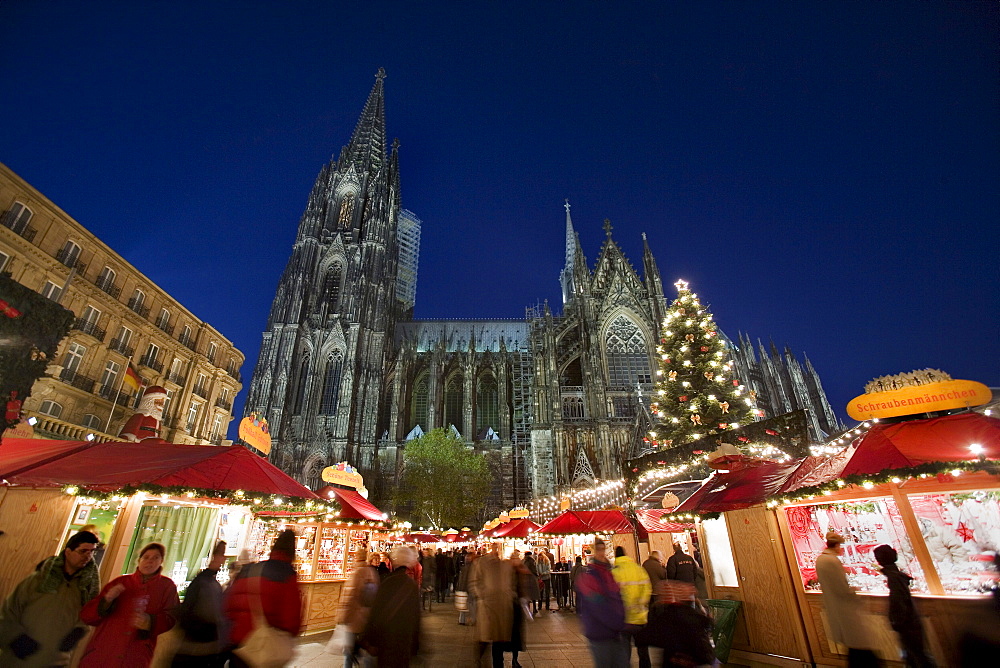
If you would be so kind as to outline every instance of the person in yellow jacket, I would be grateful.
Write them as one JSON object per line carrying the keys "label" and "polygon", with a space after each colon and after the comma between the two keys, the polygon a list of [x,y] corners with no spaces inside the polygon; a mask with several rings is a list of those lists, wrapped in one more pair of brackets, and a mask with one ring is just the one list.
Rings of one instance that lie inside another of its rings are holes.
{"label": "person in yellow jacket", "polygon": [[[625,610],[626,634],[635,641],[635,635],[647,624],[649,603],[652,591],[652,585],[647,571],[626,554],[623,547],[617,546],[615,550],[615,560],[612,574],[619,587]],[[650,668],[651,664],[647,645],[636,644],[640,668]]]}

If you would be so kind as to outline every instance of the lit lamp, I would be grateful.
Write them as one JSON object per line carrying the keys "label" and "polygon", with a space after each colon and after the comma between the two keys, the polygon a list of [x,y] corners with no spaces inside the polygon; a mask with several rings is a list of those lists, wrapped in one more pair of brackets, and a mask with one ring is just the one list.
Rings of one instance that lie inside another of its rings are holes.
{"label": "lit lamp", "polygon": [[977,443],[972,443],[969,447],[970,452],[978,457],[979,461],[985,461],[985,448],[981,444]]}

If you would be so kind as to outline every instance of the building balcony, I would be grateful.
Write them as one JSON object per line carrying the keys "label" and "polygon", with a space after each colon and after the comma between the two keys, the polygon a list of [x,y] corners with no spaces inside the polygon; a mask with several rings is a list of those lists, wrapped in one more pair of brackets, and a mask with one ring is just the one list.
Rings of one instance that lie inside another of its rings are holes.
{"label": "building balcony", "polygon": [[195,350],[194,345],[194,338],[189,335],[182,334],[178,337],[178,341],[183,345],[193,351]]}
{"label": "building balcony", "polygon": [[193,389],[194,394],[195,394],[202,398],[207,399],[209,392],[207,388],[199,385]]}
{"label": "building balcony", "polygon": [[60,380],[67,383],[72,386],[89,393],[92,392],[97,381],[95,379],[87,377],[73,370],[68,369],[64,369],[60,374]]}
{"label": "building balcony", "polygon": [[163,370],[163,364],[157,361],[156,357],[145,355],[139,360],[139,365],[145,366],[161,374]]}
{"label": "building balcony", "polygon": [[168,321],[162,320],[156,321],[156,326],[162,331],[166,333],[167,335],[172,336],[174,331],[174,327],[170,325]]}
{"label": "building balcony", "polygon": [[177,384],[182,386],[186,384],[186,376],[185,376],[178,372],[170,371],[166,376],[166,380]]}
{"label": "building balcony", "polygon": [[98,277],[95,281],[95,285],[100,289],[117,300],[121,294],[121,287],[115,285],[113,280],[109,280]]}
{"label": "building balcony", "polygon": [[128,346],[128,342],[115,338],[108,345],[109,349],[119,353],[127,357],[133,357],[135,352],[135,348]]}
{"label": "building balcony", "polygon": [[239,371],[235,369],[229,368],[231,369],[227,369],[227,374],[238,382],[242,382],[241,375]]}
{"label": "building balcony", "polygon": [[106,331],[100,327],[94,322],[86,320],[82,318],[78,318],[72,328],[92,336],[98,340],[103,342],[106,336]]}
{"label": "building balcony", "polygon": [[134,299],[130,299],[128,303],[128,308],[144,318],[148,318],[150,311],[150,306],[144,306],[142,302],[138,300]]}
{"label": "building balcony", "polygon": [[216,407],[221,408],[230,412],[232,408],[232,402],[221,397],[216,399],[215,404]]}
{"label": "building balcony", "polygon": [[0,217],[0,224],[10,229],[27,241],[32,242],[37,233],[36,229],[24,223],[19,222],[13,211],[9,210]]}
{"label": "building balcony", "polygon": [[62,247],[56,254],[55,258],[64,265],[72,269],[76,268],[81,275],[85,273],[86,268],[86,264],[81,262],[79,258],[79,253],[74,253]]}
{"label": "building balcony", "polygon": [[119,386],[117,381],[109,385],[102,385],[97,389],[96,394],[110,401],[117,401],[117,405],[122,406],[130,406],[134,401],[134,396],[129,393],[127,388]]}

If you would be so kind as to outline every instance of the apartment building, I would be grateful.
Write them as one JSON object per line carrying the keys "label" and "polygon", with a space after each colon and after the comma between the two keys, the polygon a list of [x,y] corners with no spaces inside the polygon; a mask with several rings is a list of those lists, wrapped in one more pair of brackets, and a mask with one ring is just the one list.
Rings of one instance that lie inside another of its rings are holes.
{"label": "apartment building", "polygon": [[241,388],[240,370],[245,355],[213,327],[198,318],[97,237],[0,162],[0,272],[9,274],[14,280],[73,311],[77,318],[43,378],[37,381],[24,405],[25,415],[38,418],[34,429],[38,436],[80,440],[89,437],[111,440],[132,413],[141,392],[133,392],[122,379],[130,359],[147,385],[161,385],[169,394],[160,436],[175,443],[222,444],[232,419],[232,401]]}

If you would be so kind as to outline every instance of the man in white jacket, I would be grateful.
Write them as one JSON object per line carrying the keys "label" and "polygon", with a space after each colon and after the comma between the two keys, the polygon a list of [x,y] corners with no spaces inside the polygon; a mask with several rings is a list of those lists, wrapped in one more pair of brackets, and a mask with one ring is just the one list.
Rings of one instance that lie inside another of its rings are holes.
{"label": "man in white jacket", "polygon": [[826,535],[827,548],[816,558],[816,572],[822,591],[822,602],[830,628],[831,640],[848,647],[848,665],[852,667],[877,666],[878,661],[873,651],[875,644],[864,609],[863,602],[848,583],[845,569],[839,557],[843,552],[844,537],[830,530]]}

